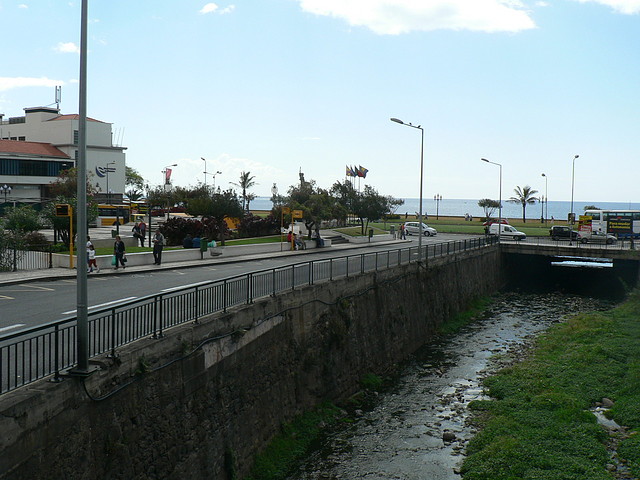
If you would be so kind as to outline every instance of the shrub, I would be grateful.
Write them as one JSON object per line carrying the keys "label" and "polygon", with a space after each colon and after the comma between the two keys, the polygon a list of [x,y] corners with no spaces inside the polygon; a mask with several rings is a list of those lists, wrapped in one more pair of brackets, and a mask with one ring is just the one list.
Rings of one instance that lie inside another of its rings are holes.
{"label": "shrub", "polygon": [[242,237],[256,237],[268,235],[277,234],[279,230],[279,220],[270,214],[269,216],[264,218],[251,214],[246,214],[241,220],[238,226],[239,236]]}

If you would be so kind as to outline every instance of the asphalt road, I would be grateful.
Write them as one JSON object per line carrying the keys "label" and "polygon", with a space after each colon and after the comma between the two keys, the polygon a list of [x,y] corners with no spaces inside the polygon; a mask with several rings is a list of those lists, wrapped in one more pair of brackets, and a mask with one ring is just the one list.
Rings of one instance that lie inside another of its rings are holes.
{"label": "asphalt road", "polygon": [[[90,274],[88,281],[88,300],[89,310],[112,305],[145,296],[173,290],[189,285],[301,262],[391,249],[394,245],[364,246],[356,250],[343,251],[328,249],[304,257],[276,257],[269,259],[248,259],[234,263],[220,264],[210,264],[198,267],[163,270],[152,270],[130,274],[125,271],[116,275]],[[75,315],[76,303],[76,281],[73,277],[58,280],[35,282],[0,287],[0,334],[38,325]],[[440,234],[435,237],[423,237],[423,245],[463,239],[464,236],[451,234]],[[417,245],[417,237],[409,237],[413,246]],[[396,248],[406,248],[410,244],[402,243]]]}

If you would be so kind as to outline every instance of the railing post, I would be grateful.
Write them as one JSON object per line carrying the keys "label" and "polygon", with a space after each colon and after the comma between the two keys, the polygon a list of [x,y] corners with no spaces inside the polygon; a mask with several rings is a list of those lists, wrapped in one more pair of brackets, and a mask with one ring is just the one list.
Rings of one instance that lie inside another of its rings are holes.
{"label": "railing post", "polygon": [[159,313],[158,322],[159,332],[158,336],[163,338],[163,327],[164,307],[163,296],[159,294],[158,298],[159,306]]}
{"label": "railing post", "polygon": [[17,249],[14,245],[13,252],[13,272],[16,272],[17,270]]}
{"label": "railing post", "polygon": [[291,266],[291,290],[294,291],[295,289],[295,264]]}
{"label": "railing post", "polygon": [[[195,318],[193,323],[198,323],[199,317],[199,293],[198,286],[195,286]],[[201,254],[202,256],[202,251]]]}
{"label": "railing post", "polygon": [[333,258],[330,258],[330,272],[329,278],[331,282],[333,279]]}
{"label": "railing post", "polygon": [[360,274],[363,274],[365,270],[364,267],[364,260],[365,254],[361,254],[361,269]]}
{"label": "railing post", "polygon": [[115,354],[116,344],[116,324],[115,309],[112,309],[111,312],[110,316],[111,320],[110,319],[111,327],[111,350],[110,357],[112,358],[116,358],[116,352]]}
{"label": "railing post", "polygon": [[251,304],[252,302],[252,283],[253,275],[254,274],[250,273],[247,276],[247,290],[246,292],[247,304]]}
{"label": "railing post", "polygon": [[272,296],[275,297],[276,295],[276,270],[274,267],[272,270]]}
{"label": "railing post", "polygon": [[53,268],[52,261],[52,251],[50,246],[48,249],[48,268]]}
{"label": "railing post", "polygon": [[313,261],[309,261],[309,285],[313,285],[314,284],[313,267]]}
{"label": "railing post", "polygon": [[59,331],[59,324],[56,324],[54,328],[54,340],[55,344],[54,349],[54,368],[55,372],[53,380],[55,382],[60,382],[61,380],[59,373],[60,369],[59,364],[60,349],[59,342],[60,344]]}
{"label": "railing post", "polygon": [[223,312],[226,313],[227,311],[227,281],[225,278],[223,285]]}

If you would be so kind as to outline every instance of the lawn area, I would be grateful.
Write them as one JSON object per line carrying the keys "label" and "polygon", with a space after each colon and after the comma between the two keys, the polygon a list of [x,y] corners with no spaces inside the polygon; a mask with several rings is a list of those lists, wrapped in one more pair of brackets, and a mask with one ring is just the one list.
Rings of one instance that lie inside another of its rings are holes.
{"label": "lawn area", "polygon": [[576,315],[552,328],[538,340],[532,355],[526,360],[485,379],[485,386],[493,400],[472,401],[470,408],[476,412],[476,419],[481,427],[480,433],[470,441],[462,471],[465,480],[612,480],[617,477],[606,468],[612,461],[607,448],[610,438],[606,430],[597,424],[595,418],[588,409],[604,398],[612,399],[614,404],[607,414],[618,423],[629,428],[628,432],[617,432],[618,456],[625,461],[632,475],[624,478],[640,478],[640,343],[640,323],[637,318],[640,307],[640,291],[636,290],[624,304],[610,311]]}

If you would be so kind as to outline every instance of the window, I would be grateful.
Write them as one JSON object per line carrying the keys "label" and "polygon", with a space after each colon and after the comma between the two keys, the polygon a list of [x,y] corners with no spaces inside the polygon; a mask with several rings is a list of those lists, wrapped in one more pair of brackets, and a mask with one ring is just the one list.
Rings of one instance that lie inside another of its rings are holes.
{"label": "window", "polygon": [[79,139],[79,132],[78,130],[74,130],[73,135],[73,143],[74,145],[78,145]]}

